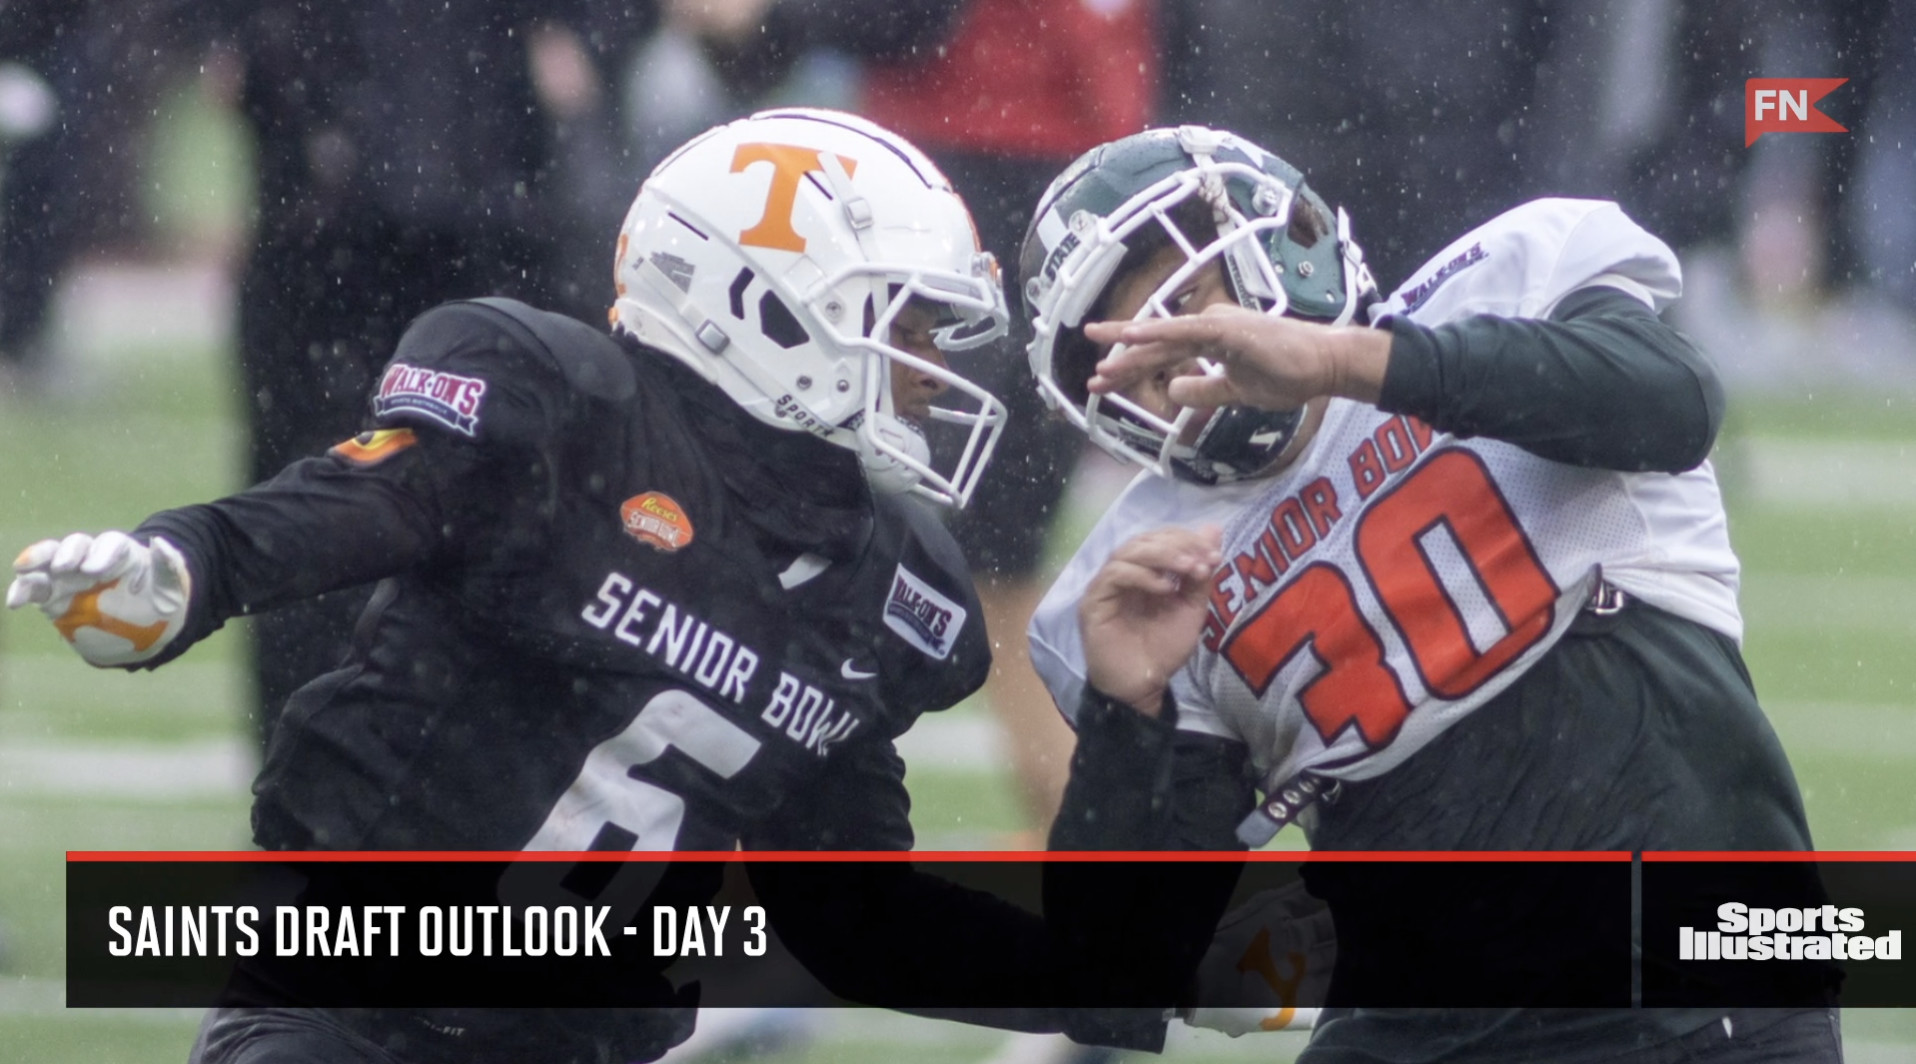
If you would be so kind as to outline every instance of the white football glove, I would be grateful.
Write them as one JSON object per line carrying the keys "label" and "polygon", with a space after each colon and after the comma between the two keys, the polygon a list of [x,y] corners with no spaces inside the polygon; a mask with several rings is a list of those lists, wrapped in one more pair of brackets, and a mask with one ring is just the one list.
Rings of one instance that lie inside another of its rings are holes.
{"label": "white football glove", "polygon": [[1336,954],[1335,931],[1328,905],[1308,893],[1301,881],[1256,894],[1223,918],[1197,973],[1197,1001],[1210,1003],[1179,1012],[1186,1025],[1221,1031],[1233,1037],[1256,1031],[1297,1030],[1311,1028],[1325,999]]}
{"label": "white football glove", "polygon": [[8,609],[36,604],[85,660],[98,667],[131,666],[156,658],[184,627],[191,590],[191,577],[183,556],[172,544],[157,536],[147,546],[118,531],[93,536],[79,532],[58,540],[43,540],[28,547],[14,560],[15,577],[6,593]]}

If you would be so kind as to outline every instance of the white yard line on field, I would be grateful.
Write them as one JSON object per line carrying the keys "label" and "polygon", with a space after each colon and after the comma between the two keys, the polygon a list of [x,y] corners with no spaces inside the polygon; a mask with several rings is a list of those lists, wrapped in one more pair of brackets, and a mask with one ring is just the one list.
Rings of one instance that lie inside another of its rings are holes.
{"label": "white yard line on field", "polygon": [[1763,505],[1790,508],[1829,506],[1854,507],[1916,507],[1916,441],[1833,439],[1806,439],[1748,434],[1724,440],[1718,462],[1724,477],[1726,494]]}
{"label": "white yard line on field", "polygon": [[[258,757],[249,740],[235,737],[184,742],[12,741],[0,747],[0,801],[8,797],[61,796],[165,800],[245,796],[258,767]],[[970,715],[925,717],[898,743],[909,767],[933,771],[981,771],[1001,764],[996,729],[986,717]]]}
{"label": "white yard line on field", "polygon": [[245,795],[257,770],[257,757],[250,744],[235,739],[213,739],[188,743],[74,742],[12,743],[0,750],[0,798],[34,795],[158,799],[190,799]]}
{"label": "white yard line on field", "polygon": [[1748,625],[1754,630],[1780,630],[1795,634],[1811,632],[1876,633],[1901,639],[1916,638],[1916,578],[1883,574],[1822,574],[1763,572],[1747,575],[1740,591],[1740,607]]}
{"label": "white yard line on field", "polygon": [[[39,796],[169,799],[245,796],[259,762],[249,740],[235,737],[184,742],[13,741],[0,748],[0,798]],[[1902,760],[1916,757],[1916,709],[1903,704],[1773,702],[1766,707],[1792,746],[1813,747],[1823,752],[1859,757]],[[954,715],[926,715],[897,742],[909,769],[921,772],[986,772],[1007,764],[996,724],[982,713],[963,711]]]}

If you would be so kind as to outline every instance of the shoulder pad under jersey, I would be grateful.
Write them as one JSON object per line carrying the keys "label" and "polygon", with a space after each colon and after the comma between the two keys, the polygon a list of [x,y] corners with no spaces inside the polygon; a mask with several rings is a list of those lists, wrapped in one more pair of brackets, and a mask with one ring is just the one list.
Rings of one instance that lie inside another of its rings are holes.
{"label": "shoulder pad under jersey", "polygon": [[401,338],[370,399],[374,427],[421,427],[453,438],[488,444],[538,443],[551,437],[577,398],[621,400],[634,394],[634,376],[626,355],[610,337],[572,319],[502,298],[446,303],[416,318]]}
{"label": "shoulder pad under jersey", "polygon": [[1681,295],[1681,269],[1671,248],[1633,222],[1614,202],[1552,198],[1532,201],[1503,213],[1455,240],[1416,271],[1389,298],[1371,310],[1373,321],[1400,314],[1426,325],[1437,325],[1479,313],[1518,318],[1543,318],[1565,296],[1602,278],[1649,300],[1658,311]]}
{"label": "shoulder pad under jersey", "polygon": [[498,297],[488,297],[469,301],[498,312],[533,336],[557,364],[568,383],[576,390],[593,397],[619,401],[629,399],[635,392],[635,376],[629,359],[610,335],[568,316],[535,308],[519,301]]}

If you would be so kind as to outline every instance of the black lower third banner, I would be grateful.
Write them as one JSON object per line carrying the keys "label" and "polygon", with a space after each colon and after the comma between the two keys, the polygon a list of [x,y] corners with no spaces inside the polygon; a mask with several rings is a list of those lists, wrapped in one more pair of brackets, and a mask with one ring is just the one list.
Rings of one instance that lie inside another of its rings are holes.
{"label": "black lower third banner", "polygon": [[67,866],[69,1007],[260,1005],[431,1008],[874,1005],[909,1008],[1270,1006],[1529,1007],[1916,1005],[1916,970],[1902,960],[1902,931],[1916,921],[1916,861],[1745,858],[1719,854],[1632,862],[1629,854],[444,854],[72,853]]}

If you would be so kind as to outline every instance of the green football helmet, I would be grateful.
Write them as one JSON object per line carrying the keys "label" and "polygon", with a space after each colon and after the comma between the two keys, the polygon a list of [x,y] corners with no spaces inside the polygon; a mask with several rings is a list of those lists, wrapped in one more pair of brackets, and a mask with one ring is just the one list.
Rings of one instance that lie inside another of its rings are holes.
{"label": "green football helmet", "polygon": [[1377,292],[1343,210],[1332,211],[1288,162],[1231,133],[1193,126],[1145,131],[1101,146],[1080,157],[1050,185],[1035,213],[1021,251],[1022,298],[1034,334],[1027,350],[1043,398],[1106,451],[1159,473],[1201,483],[1218,483],[1259,475],[1274,464],[1297,431],[1303,411],[1267,411],[1233,406],[1217,411],[1188,445],[1179,442],[1194,412],[1167,421],[1120,395],[1088,395],[1085,386],[1097,354],[1081,327],[1102,315],[1106,290],[1132,251],[1169,241],[1182,248],[1188,260],[1148,297],[1138,316],[1171,316],[1166,301],[1195,272],[1220,259],[1236,302],[1260,312],[1334,324],[1349,323]]}

